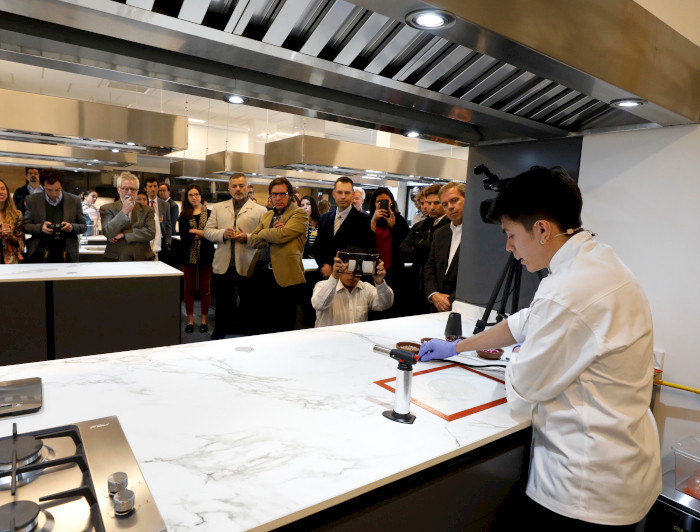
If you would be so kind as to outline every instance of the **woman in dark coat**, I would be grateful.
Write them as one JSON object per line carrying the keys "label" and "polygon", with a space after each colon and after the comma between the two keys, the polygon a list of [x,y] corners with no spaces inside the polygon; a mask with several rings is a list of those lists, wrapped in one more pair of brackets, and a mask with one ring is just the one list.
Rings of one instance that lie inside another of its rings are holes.
{"label": "woman in dark coat", "polygon": [[192,184],[187,187],[184,194],[182,212],[179,218],[179,232],[181,239],[181,248],[180,261],[184,275],[184,292],[187,320],[186,333],[192,333],[194,329],[194,296],[198,271],[201,309],[201,324],[199,329],[200,333],[208,332],[207,319],[211,296],[210,286],[211,282],[214,251],[214,244],[204,238],[204,228],[211,212],[202,205],[203,195],[201,190],[196,184]]}
{"label": "woman in dark coat", "polygon": [[[409,228],[405,219],[399,212],[392,193],[387,187],[380,187],[375,190],[370,202],[371,229],[374,233],[376,253],[380,255],[387,273],[385,279],[389,287],[394,291],[395,296],[393,308],[388,311],[392,316],[399,316],[403,307],[402,295],[406,292],[402,289],[405,278],[404,264],[401,258],[400,246],[408,233]],[[383,201],[388,202],[388,208],[383,208]]]}

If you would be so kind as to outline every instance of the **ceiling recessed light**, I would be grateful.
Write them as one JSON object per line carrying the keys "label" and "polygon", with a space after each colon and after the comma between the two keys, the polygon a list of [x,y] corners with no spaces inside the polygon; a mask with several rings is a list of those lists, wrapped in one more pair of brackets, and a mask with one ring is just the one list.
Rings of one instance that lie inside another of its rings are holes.
{"label": "ceiling recessed light", "polygon": [[232,104],[241,104],[245,103],[246,99],[244,97],[237,95],[231,95],[226,98],[226,102],[227,101]]}
{"label": "ceiling recessed light", "polygon": [[201,119],[192,118],[188,118],[188,121],[191,123],[198,123],[202,124],[207,122],[206,121]]}
{"label": "ceiling recessed light", "polygon": [[625,98],[623,99],[618,99],[610,101],[610,105],[620,108],[631,108],[643,105],[647,103],[647,101],[643,99],[637,98]]}
{"label": "ceiling recessed light", "polygon": [[113,148],[111,151],[114,153],[119,153],[120,150],[119,149]]}
{"label": "ceiling recessed light", "polygon": [[420,134],[418,131],[412,130],[410,131],[408,131],[405,135],[410,138],[416,138],[420,136]]}
{"label": "ceiling recessed light", "polygon": [[405,18],[407,24],[412,27],[419,29],[431,29],[446,28],[453,25],[455,23],[456,19],[455,15],[445,10],[433,9],[425,9],[409,13]]}
{"label": "ceiling recessed light", "polygon": [[137,144],[133,142],[127,142],[126,144],[130,146],[134,146]]}

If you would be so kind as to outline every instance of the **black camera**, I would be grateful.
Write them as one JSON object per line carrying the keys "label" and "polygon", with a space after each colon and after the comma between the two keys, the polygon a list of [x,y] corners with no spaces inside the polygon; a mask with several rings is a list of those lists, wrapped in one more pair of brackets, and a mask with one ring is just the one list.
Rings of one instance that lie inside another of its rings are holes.
{"label": "black camera", "polygon": [[342,262],[347,263],[347,269],[346,273],[351,273],[355,276],[372,275],[376,273],[376,268],[380,258],[378,254],[353,253],[345,252],[339,252],[338,256]]}
{"label": "black camera", "polygon": [[63,235],[61,229],[63,224],[59,223],[51,223],[47,226],[52,232],[53,239],[61,239]]}
{"label": "black camera", "polygon": [[[474,170],[474,175],[485,175],[486,177],[482,178],[483,186],[485,190],[500,192],[506,188],[511,180],[511,178],[503,179],[499,178],[499,176],[491,172],[485,164],[479,164]],[[481,201],[479,210],[481,218],[484,223],[491,224],[495,224],[488,216],[495,200],[495,197]]]}

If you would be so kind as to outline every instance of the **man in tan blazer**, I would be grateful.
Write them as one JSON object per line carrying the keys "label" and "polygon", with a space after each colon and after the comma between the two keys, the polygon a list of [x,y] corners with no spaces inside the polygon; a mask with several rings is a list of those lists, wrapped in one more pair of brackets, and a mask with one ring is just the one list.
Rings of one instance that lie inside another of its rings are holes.
{"label": "man in tan blazer", "polygon": [[236,173],[229,178],[229,189],[232,199],[215,204],[211,208],[211,212],[204,230],[204,237],[217,245],[213,261],[213,285],[216,302],[215,327],[211,339],[223,339],[228,332],[232,332],[236,314],[236,297],[240,298],[240,308],[247,310],[241,313],[241,325],[246,332],[250,332],[250,326],[246,321],[252,314],[249,309],[252,304],[252,278],[258,256],[260,252],[249,245],[248,241],[250,234],[257,226],[266,208],[247,198],[248,184],[244,174]]}
{"label": "man in tan blazer", "polygon": [[[303,293],[301,289],[305,282],[302,257],[307,234],[308,218],[306,211],[295,204],[293,187],[286,178],[276,178],[269,183],[269,191],[274,209],[264,214],[259,224],[248,240],[251,247],[264,249],[259,262],[260,280],[259,286],[265,290],[265,306],[268,310],[267,316],[259,315],[258,319],[263,332],[270,332],[290,330],[295,328],[296,308]],[[264,250],[269,250],[269,260],[267,254]],[[269,312],[270,307],[275,312]]]}
{"label": "man in tan blazer", "polygon": [[151,248],[150,241],[154,238],[156,230],[154,210],[147,206],[136,203],[135,200],[139,186],[139,180],[135,175],[129,172],[122,172],[118,178],[117,183],[120,200],[116,202],[104,205],[100,209],[102,231],[108,240],[104,255],[105,260],[120,261],[134,261],[155,260],[155,256]]}

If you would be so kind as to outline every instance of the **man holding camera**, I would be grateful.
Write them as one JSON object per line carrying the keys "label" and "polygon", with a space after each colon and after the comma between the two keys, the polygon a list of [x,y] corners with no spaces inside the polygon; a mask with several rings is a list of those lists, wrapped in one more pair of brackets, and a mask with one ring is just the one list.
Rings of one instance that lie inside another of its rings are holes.
{"label": "man holding camera", "polygon": [[312,305],[317,312],[315,327],[319,327],[367,321],[369,310],[380,311],[388,309],[392,306],[394,299],[393,291],[384,281],[386,273],[383,262],[379,260],[373,266],[375,286],[361,280],[361,275],[347,269],[351,258],[356,261],[363,258],[372,260],[372,255],[364,255],[362,249],[349,247],[335,257],[331,276],[326,280],[318,282],[314,288],[311,301]]}
{"label": "man holding camera", "polygon": [[51,169],[41,171],[39,179],[44,193],[31,194],[25,198],[24,232],[33,236],[27,242],[27,263],[58,263],[79,261],[79,234],[86,232],[87,228],[79,196],[62,191],[63,178],[59,172]]}

